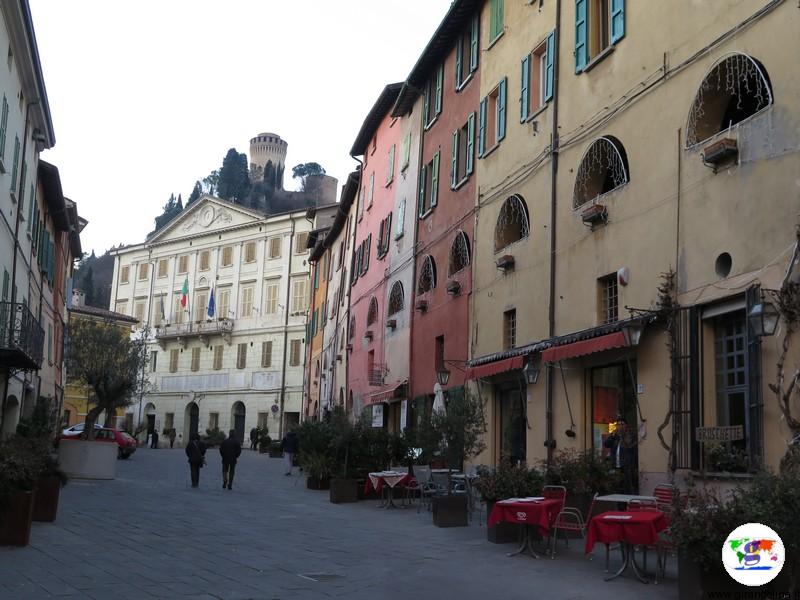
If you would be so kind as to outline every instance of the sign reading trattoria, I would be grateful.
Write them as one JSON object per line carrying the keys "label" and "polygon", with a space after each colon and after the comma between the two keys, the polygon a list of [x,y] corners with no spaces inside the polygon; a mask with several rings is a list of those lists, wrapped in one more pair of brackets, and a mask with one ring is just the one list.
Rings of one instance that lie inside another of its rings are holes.
{"label": "sign reading trattoria", "polygon": [[696,441],[701,442],[724,442],[742,440],[744,439],[744,432],[742,424],[734,426],[723,426],[701,427],[696,427]]}

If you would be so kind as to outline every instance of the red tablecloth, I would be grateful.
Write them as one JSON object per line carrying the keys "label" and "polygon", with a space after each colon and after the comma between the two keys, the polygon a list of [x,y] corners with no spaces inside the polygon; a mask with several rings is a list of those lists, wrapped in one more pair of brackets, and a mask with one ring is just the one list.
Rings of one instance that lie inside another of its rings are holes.
{"label": "red tablecloth", "polygon": [[548,537],[551,524],[555,519],[562,506],[562,501],[557,499],[547,499],[538,501],[516,502],[496,502],[489,517],[489,527],[493,526],[502,521],[520,524],[537,526],[544,537]]}
{"label": "red tablecloth", "polygon": [[590,521],[585,548],[587,554],[591,552],[595,543],[602,543],[607,544],[621,542],[625,542],[635,545],[655,545],[658,541],[658,533],[667,528],[668,524],[666,517],[662,511],[641,511],[627,512],[609,511],[596,516]]}
{"label": "red tablecloth", "polygon": [[[377,480],[377,485],[373,486],[372,478],[368,476],[366,480],[364,491],[366,495],[370,490],[374,489],[376,493],[380,493],[380,492],[386,483],[383,478],[374,474],[372,474]],[[394,487],[408,485],[414,478],[406,473],[404,477],[399,480]]]}

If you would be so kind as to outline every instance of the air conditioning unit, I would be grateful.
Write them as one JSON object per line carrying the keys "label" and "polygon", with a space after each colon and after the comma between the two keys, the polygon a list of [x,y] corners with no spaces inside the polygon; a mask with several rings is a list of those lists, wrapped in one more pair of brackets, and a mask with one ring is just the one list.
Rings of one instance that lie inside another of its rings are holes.
{"label": "air conditioning unit", "polygon": [[371,330],[367,330],[366,332],[365,330],[364,337],[365,339],[372,340],[373,338],[373,333]]}
{"label": "air conditioning unit", "polygon": [[461,290],[461,286],[460,282],[454,280],[447,283],[446,289],[447,293],[454,296],[459,295]]}
{"label": "air conditioning unit", "polygon": [[513,255],[502,255],[496,262],[496,267],[504,271],[511,270],[515,267],[515,259]]}
{"label": "air conditioning unit", "polygon": [[415,304],[416,311],[417,310],[421,312],[426,312],[428,308],[428,301],[426,300],[417,300]]}

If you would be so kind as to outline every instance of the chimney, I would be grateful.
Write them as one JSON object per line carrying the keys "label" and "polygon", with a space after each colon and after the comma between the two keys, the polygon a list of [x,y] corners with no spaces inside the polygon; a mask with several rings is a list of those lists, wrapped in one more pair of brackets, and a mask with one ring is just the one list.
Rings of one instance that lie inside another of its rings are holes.
{"label": "chimney", "polygon": [[81,307],[85,306],[85,294],[82,290],[78,289],[73,289],[72,296],[72,307]]}

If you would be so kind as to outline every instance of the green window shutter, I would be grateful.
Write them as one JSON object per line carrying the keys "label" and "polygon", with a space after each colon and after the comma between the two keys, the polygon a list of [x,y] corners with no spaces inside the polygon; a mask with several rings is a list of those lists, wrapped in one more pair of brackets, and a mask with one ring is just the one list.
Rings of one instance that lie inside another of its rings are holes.
{"label": "green window shutter", "polygon": [[479,15],[476,15],[472,21],[470,37],[470,72],[474,72],[478,68],[479,54],[479,24],[480,22]]}
{"label": "green window shutter", "polygon": [[5,94],[3,95],[2,114],[0,118],[0,158],[5,158],[5,151],[7,132],[7,127],[9,106]]}
{"label": "green window shutter", "polygon": [[315,290],[319,288],[319,275],[320,267],[319,263],[315,265],[314,272],[314,288]]}
{"label": "green window shutter", "polygon": [[498,142],[504,139],[506,131],[506,114],[507,92],[507,78],[502,78],[504,79],[500,82],[497,101],[497,140]]}
{"label": "green window shutter", "polygon": [[10,282],[10,276],[7,270],[4,269],[2,289],[2,301],[8,301]]}
{"label": "green window shutter", "polygon": [[492,40],[498,37],[503,31],[503,21],[504,17],[503,13],[504,9],[504,0],[492,0],[490,24],[490,33]]}
{"label": "green window shutter", "polygon": [[406,200],[404,199],[399,203],[398,210],[398,219],[396,223],[396,229],[395,234],[398,235],[404,233],[404,224],[406,205]]}
{"label": "green window shutter", "polygon": [[24,194],[26,182],[27,170],[27,166],[26,161],[23,160],[22,164],[21,173],[21,181],[19,202],[18,206],[18,210],[23,211],[24,209]]}
{"label": "green window shutter", "polygon": [[50,244],[50,254],[48,268],[49,280],[51,287],[53,286],[55,277],[55,244],[53,239]]}
{"label": "green window shutter", "polygon": [[455,188],[458,181],[458,157],[459,135],[459,130],[454,130],[452,137],[452,160],[451,183],[451,188]]}
{"label": "green window shutter", "polygon": [[469,114],[467,125],[466,161],[466,172],[468,176],[473,172],[474,166],[474,149],[475,127],[475,112]]}
{"label": "green window shutter", "polygon": [[521,89],[519,102],[520,104],[520,122],[524,122],[528,117],[530,113],[530,55],[526,55],[521,62]]}
{"label": "green window shutter", "polygon": [[444,65],[442,63],[437,70],[436,79],[436,87],[435,110],[435,114],[437,115],[441,113],[442,109],[442,102],[444,69]]}
{"label": "green window shutter", "polygon": [[430,83],[425,86],[425,90],[423,98],[423,111],[422,116],[425,126],[429,125],[430,119],[430,105],[431,97],[430,99],[431,88]]}
{"label": "green window shutter", "polygon": [[372,234],[369,234],[367,244],[366,242],[365,249],[364,272],[366,273],[369,267],[369,261],[371,249],[372,239]]}
{"label": "green window shutter", "polygon": [[462,35],[458,40],[456,49],[455,78],[455,89],[459,88],[462,82],[461,80],[462,60],[462,55],[465,41]]}
{"label": "green window shutter", "polygon": [[35,201],[34,190],[34,186],[32,183],[30,187],[29,202],[28,210],[27,229],[28,234],[31,232],[34,213]]}
{"label": "green window shutter", "polygon": [[16,190],[17,177],[17,173],[19,165],[20,145],[18,136],[15,136],[15,145],[12,176],[11,190],[15,192]]}
{"label": "green window shutter", "polygon": [[385,236],[384,247],[387,252],[389,248],[390,242],[391,231],[392,217],[392,212],[390,212],[386,220],[385,230]]}
{"label": "green window shutter", "polygon": [[575,56],[575,72],[580,73],[585,67],[588,62],[588,55],[587,0],[575,0],[575,48],[574,52]]}
{"label": "green window shutter", "polygon": [[615,43],[624,37],[625,31],[625,0],[612,0],[611,5],[611,43]]}
{"label": "green window shutter", "polygon": [[420,184],[419,188],[418,209],[418,215],[421,217],[425,212],[425,190],[427,170],[427,165],[423,165],[420,172]]}
{"label": "green window shutter", "polygon": [[486,148],[486,136],[487,114],[487,107],[488,105],[486,96],[480,101],[479,112],[478,146],[478,156],[481,157],[484,155]]}
{"label": "green window shutter", "polygon": [[555,48],[555,38],[556,32],[554,31],[548,35],[546,45],[545,68],[544,102],[547,102],[553,99],[554,89],[554,70]]}
{"label": "green window shutter", "polygon": [[377,242],[377,255],[380,256],[382,255],[383,247],[384,230],[385,224],[385,220],[381,220],[379,227],[379,236]]}
{"label": "green window shutter", "polygon": [[431,207],[436,206],[438,201],[438,185],[439,177],[440,155],[440,151],[435,154],[433,162],[432,174],[431,189]]}

